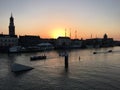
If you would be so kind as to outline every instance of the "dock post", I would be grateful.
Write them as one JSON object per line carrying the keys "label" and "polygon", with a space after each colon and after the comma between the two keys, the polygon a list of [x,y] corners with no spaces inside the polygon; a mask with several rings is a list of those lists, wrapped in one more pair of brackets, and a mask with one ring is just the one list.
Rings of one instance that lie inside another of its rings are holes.
{"label": "dock post", "polygon": [[67,70],[68,66],[68,55],[65,55],[65,67]]}

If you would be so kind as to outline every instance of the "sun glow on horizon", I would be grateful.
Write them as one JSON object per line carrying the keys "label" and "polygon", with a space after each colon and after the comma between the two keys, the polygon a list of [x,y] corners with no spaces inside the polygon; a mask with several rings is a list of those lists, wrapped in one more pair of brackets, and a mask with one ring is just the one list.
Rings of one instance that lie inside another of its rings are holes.
{"label": "sun glow on horizon", "polygon": [[65,36],[65,30],[61,28],[57,28],[57,29],[52,30],[51,35],[51,37],[56,39],[57,38],[61,36]]}

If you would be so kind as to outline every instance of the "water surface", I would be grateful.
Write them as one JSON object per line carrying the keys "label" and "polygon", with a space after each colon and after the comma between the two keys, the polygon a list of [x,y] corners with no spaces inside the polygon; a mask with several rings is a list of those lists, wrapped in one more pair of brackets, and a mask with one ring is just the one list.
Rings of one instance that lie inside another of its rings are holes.
{"label": "water surface", "polygon": [[[57,51],[40,52],[36,53],[32,53],[12,54],[9,55],[5,54],[0,54],[0,90],[120,90],[120,63],[120,47],[113,47],[111,48],[91,49],[78,50],[74,50],[68,51],[69,57],[69,67],[67,71],[64,67],[64,57],[59,56]],[[26,72],[16,73],[11,72],[11,66],[13,63],[17,63],[25,65],[31,66],[35,69]],[[47,56],[47,60],[30,61],[30,56],[39,55],[43,54],[44,52]],[[111,50],[114,52],[109,53],[105,53],[93,54],[94,51],[103,52],[109,51],[107,50]],[[80,56],[80,61],[79,59]]]}

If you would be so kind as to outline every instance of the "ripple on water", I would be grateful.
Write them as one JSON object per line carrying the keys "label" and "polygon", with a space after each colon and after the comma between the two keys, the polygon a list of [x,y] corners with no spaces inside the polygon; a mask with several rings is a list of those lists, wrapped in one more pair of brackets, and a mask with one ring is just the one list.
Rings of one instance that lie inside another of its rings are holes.
{"label": "ripple on water", "polygon": [[[31,62],[30,60],[30,56],[36,55],[35,53],[16,55],[12,55],[9,57],[5,55],[1,55],[0,58],[1,63],[0,64],[0,81],[1,79],[0,86],[0,90],[120,90],[120,74],[119,70],[120,66],[120,59],[119,61],[120,55],[117,53],[106,54],[94,55],[90,52],[94,50],[72,50],[74,51],[70,51],[69,64],[69,68],[68,70],[64,69],[64,58],[62,57],[55,58],[44,60],[46,61],[39,61]],[[27,65],[33,66],[35,68],[32,70],[27,72],[16,74],[10,71],[10,65],[15,62]],[[50,52],[46,54],[50,57],[53,57],[57,55],[57,52],[53,51]],[[81,56],[81,60],[79,62],[78,57]],[[37,55],[40,55],[42,53],[37,53]],[[116,48],[120,50],[120,48]]]}

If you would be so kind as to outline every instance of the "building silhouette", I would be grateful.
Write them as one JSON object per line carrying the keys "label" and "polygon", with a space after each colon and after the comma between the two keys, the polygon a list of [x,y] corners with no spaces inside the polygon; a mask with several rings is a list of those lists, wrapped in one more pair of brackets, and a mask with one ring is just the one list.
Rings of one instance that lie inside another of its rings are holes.
{"label": "building silhouette", "polygon": [[14,23],[14,19],[12,15],[12,12],[11,15],[9,25],[9,34],[10,36],[14,36],[15,34],[15,28]]}
{"label": "building silhouette", "polygon": [[11,13],[11,15],[9,25],[9,34],[2,34],[4,33],[0,34],[0,52],[4,52],[8,51],[10,47],[17,46],[18,44],[18,38],[16,34],[15,36],[15,28],[14,23],[14,19],[12,15]]}
{"label": "building silhouette", "polygon": [[[49,43],[50,44],[54,46],[56,50],[57,49],[61,49],[63,50],[67,49],[82,48],[92,48],[109,47],[114,46],[114,42],[113,38],[109,38],[107,34],[105,33],[103,36],[103,38],[92,38],[92,34],[91,37],[91,39],[85,39],[87,40],[80,39],[82,40],[77,39],[77,31],[75,31],[75,39],[71,39],[70,37],[66,37],[66,29],[65,32],[65,37],[59,37],[56,39],[44,39],[39,37],[41,36],[26,35],[17,37],[17,35],[15,35],[15,31],[14,18],[11,12],[11,15],[9,19],[9,34],[5,34],[1,33],[0,36],[0,52],[6,52],[11,49],[9,48],[15,47],[19,45],[22,48],[23,47],[28,49],[28,51],[40,51],[38,50],[38,46],[45,44],[43,45],[45,45]],[[120,43],[118,41],[116,45]],[[71,32],[70,35],[71,37]]]}
{"label": "building silhouette", "polygon": [[26,35],[22,36],[19,36],[19,45],[23,47],[35,46],[40,43],[40,36]]}
{"label": "building silhouette", "polygon": [[107,34],[105,33],[102,40],[102,47],[107,47],[114,46],[114,42],[113,38],[109,38]]}
{"label": "building silhouette", "polygon": [[108,37],[106,33],[105,33],[103,37],[104,40],[108,39]]}

